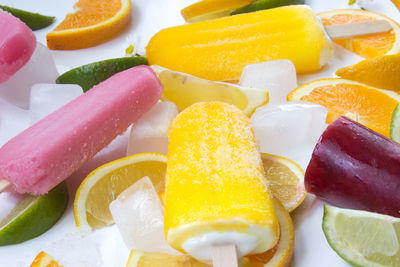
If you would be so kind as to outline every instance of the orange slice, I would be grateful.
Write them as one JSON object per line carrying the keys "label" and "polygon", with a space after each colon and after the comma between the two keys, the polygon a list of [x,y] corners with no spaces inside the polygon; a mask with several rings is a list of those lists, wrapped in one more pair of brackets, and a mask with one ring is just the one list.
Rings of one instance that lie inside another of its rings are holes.
{"label": "orange slice", "polygon": [[396,6],[400,11],[400,0],[392,0],[392,1]]}
{"label": "orange slice", "polygon": [[131,16],[131,0],[79,0],[74,6],[76,11],[67,15],[65,19],[51,32],[47,36],[47,45],[50,49],[63,50],[78,49],[90,47],[100,44],[111,39],[120,33],[130,22]]}
{"label": "orange slice", "polygon": [[390,32],[342,39],[334,40],[334,42],[355,53],[365,58],[370,58],[386,54],[396,54],[400,52],[400,25],[390,18],[380,14],[363,10],[348,10],[344,9],[342,10],[336,10],[325,12],[318,14],[325,26],[368,21],[373,20],[386,20],[391,24],[392,28]]}
{"label": "orange slice", "polygon": [[57,261],[54,260],[51,256],[46,253],[42,251],[36,257],[32,263],[30,267],[62,267],[62,265],[59,265]]}
{"label": "orange slice", "polygon": [[313,81],[303,85],[288,94],[287,98],[289,101],[294,100],[302,100],[316,103],[326,107],[328,110],[327,123],[331,123],[340,116],[344,115],[388,137],[390,136],[390,127],[392,114],[396,106],[400,101],[400,95],[391,91],[380,89],[349,80],[334,78],[330,78]]}
{"label": "orange slice", "polygon": [[337,70],[336,75],[342,78],[362,83],[367,85],[400,93],[400,54],[393,55],[386,55],[364,60],[354,65],[348,66]]}

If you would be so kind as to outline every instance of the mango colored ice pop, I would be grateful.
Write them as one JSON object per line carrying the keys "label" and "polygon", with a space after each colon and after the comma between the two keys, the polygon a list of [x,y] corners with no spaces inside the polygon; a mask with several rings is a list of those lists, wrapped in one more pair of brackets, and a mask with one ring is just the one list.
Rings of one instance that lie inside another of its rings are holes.
{"label": "mango colored ice pop", "polygon": [[20,20],[7,12],[0,9],[0,83],[7,81],[10,77],[18,71],[22,66],[26,64],[31,57],[36,47],[36,37],[28,26]]}
{"label": "mango colored ice pop", "polygon": [[277,243],[279,232],[279,227],[272,203],[257,145],[249,120],[240,110],[229,104],[217,102],[203,103],[191,105],[179,114],[175,119],[171,127],[169,138],[168,162],[166,180],[165,203],[165,231],[167,242],[174,248],[182,252],[187,253],[202,261],[210,262],[212,245],[235,244],[239,257],[244,255],[263,252],[273,247]]}
{"label": "mango colored ice pop", "polygon": [[121,134],[155,104],[161,96],[162,86],[155,73],[148,66],[138,66],[116,74],[41,120],[12,139],[0,148],[0,180],[8,180],[19,193],[43,194],[47,192],[70,175],[83,164],[114,139],[117,135]]}
{"label": "mango colored ice pop", "polygon": [[244,14],[213,20],[173,27],[162,30],[151,39],[147,48],[147,55],[150,64],[155,64],[175,71],[179,71],[210,80],[239,80],[243,68],[247,65],[270,60],[283,59],[288,59],[293,62],[298,73],[308,73],[318,71],[328,60],[332,54],[332,44],[319,20],[308,6],[295,5]]}

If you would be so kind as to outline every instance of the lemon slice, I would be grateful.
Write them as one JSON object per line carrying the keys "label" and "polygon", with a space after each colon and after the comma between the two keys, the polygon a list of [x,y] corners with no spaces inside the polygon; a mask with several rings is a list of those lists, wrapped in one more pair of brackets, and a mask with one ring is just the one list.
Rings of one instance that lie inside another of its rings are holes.
{"label": "lemon slice", "polygon": [[286,158],[275,155],[265,153],[261,153],[261,157],[268,182],[272,195],[279,200],[288,211],[291,212],[297,208],[302,203],[306,196],[306,191],[304,185],[304,171],[298,164],[291,160]]}
{"label": "lemon slice", "polygon": [[111,213],[109,209],[109,204],[116,199],[119,194],[134,183],[145,176],[149,177],[155,187],[160,193],[164,188],[164,182],[167,163],[167,159],[165,155],[154,153],[142,153],[116,160],[101,166],[89,174],[82,183],[77,191],[74,203],[74,214],[76,225],[80,227],[95,229],[110,225],[114,223]]}
{"label": "lemon slice", "polygon": [[338,208],[326,205],[324,208],[323,230],[330,245],[338,254],[342,258],[355,266],[374,267],[378,267],[399,266],[400,258],[399,243],[400,223],[400,219],[385,215],[369,212]]}
{"label": "lemon slice", "polygon": [[269,96],[266,90],[254,88],[242,87],[235,84],[211,81],[200,78],[183,73],[169,70],[159,66],[154,65],[153,68],[164,87],[162,100],[167,100],[173,102],[182,110],[195,103],[204,102],[218,101],[232,104],[243,111],[248,116],[252,114],[256,108],[269,102]]}
{"label": "lemon slice", "polygon": [[202,0],[185,8],[181,10],[181,14],[187,22],[195,22],[212,19],[230,15],[229,14],[233,11],[238,8],[245,6],[255,1],[256,0]]}

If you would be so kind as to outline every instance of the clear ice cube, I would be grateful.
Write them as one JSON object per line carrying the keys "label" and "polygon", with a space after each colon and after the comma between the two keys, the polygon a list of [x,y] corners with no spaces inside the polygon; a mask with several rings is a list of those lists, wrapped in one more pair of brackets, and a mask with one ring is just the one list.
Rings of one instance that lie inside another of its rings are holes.
{"label": "clear ice cube", "polygon": [[71,84],[34,84],[31,89],[30,96],[30,121],[31,125],[48,115],[62,106],[66,104],[74,99],[79,96],[83,94],[83,90],[79,85]]}
{"label": "clear ice cube", "polygon": [[167,154],[168,146],[168,134],[171,123],[178,113],[178,109],[174,103],[166,101],[158,103],[149,111],[145,114],[135,123],[131,129],[130,138],[128,145],[127,152],[128,156],[133,154],[149,152]]}
{"label": "clear ice cube", "polygon": [[9,140],[24,130],[29,127],[29,112],[26,110],[18,107],[4,100],[0,96],[0,147]]}
{"label": "clear ice cube", "polygon": [[0,222],[9,215],[9,214],[14,207],[23,199],[25,195],[9,191],[4,192],[0,193],[0,208],[1,206],[0,213]]}
{"label": "clear ice cube", "polygon": [[272,104],[285,102],[287,94],[297,87],[297,79],[295,66],[290,60],[285,59],[281,60],[277,60],[269,61],[248,65],[244,67],[239,83],[242,86],[262,89],[266,89],[269,93],[269,103]]}
{"label": "clear ice cube", "polygon": [[144,177],[121,193],[110,205],[110,210],[113,217],[128,248],[133,249],[151,252],[158,252],[174,254],[180,253],[171,248],[165,240],[164,231],[164,208],[156,191],[151,181],[148,177]]}
{"label": "clear ice cube", "polygon": [[29,108],[29,91],[34,83],[54,83],[58,75],[55,63],[50,51],[47,47],[37,42],[37,46],[30,60],[16,73],[7,81],[1,84],[0,85],[0,97],[13,104],[25,109]]}
{"label": "clear ice cube", "polygon": [[261,152],[279,155],[296,161],[300,163],[306,163],[310,158],[314,147],[322,133],[327,128],[326,121],[327,111],[325,107],[313,103],[302,101],[292,101],[281,104],[267,105],[258,108],[250,119],[254,129],[256,140],[260,148]]}

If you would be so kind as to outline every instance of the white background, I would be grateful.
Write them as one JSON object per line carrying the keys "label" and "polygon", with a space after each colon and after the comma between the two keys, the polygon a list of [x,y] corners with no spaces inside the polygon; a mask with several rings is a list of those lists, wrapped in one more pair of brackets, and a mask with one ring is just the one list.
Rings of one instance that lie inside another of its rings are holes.
{"label": "white background", "polygon": [[[69,262],[73,262],[73,266],[125,266],[128,254],[115,226],[97,231],[83,239],[77,237],[72,211],[72,204],[75,190],[83,176],[82,171],[69,180],[70,200],[67,212],[55,226],[43,235],[37,238],[18,245],[0,247],[0,267],[7,266],[29,266],[33,259],[40,251],[45,250],[57,258]],[[134,42],[140,53],[144,53],[146,44],[152,35],[162,28],[184,23],[179,12],[182,8],[196,1],[193,0],[137,0],[133,3],[132,24],[122,35],[106,43],[93,48],[71,51],[52,51],[56,64],[70,67],[74,67],[91,62],[110,58],[124,56],[125,48]],[[329,246],[324,237],[321,226],[323,212],[321,203],[308,196],[306,200],[293,214],[296,232],[295,251],[291,266],[306,267],[335,267],[348,266]],[[4,4],[57,17],[56,23],[42,30],[35,32],[38,41],[45,44],[45,35],[63,19],[66,13],[71,12],[74,0],[16,0],[12,1],[0,1],[0,4]],[[347,65],[356,61],[357,58],[345,53],[335,57],[323,71],[315,75],[299,77],[299,83],[317,78],[331,77],[338,67]],[[347,4],[348,0],[306,0],[316,13],[339,8],[350,8]],[[400,13],[389,0],[375,0],[371,6],[374,11],[381,12],[399,21]],[[306,159],[302,164],[305,168]]]}

